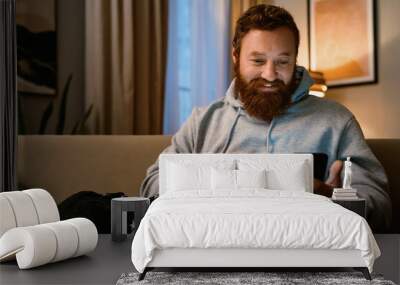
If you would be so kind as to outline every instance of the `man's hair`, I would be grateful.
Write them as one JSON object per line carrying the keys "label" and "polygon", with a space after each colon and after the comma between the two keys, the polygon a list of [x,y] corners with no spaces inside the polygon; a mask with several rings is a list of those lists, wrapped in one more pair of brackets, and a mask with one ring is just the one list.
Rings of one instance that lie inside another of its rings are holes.
{"label": "man's hair", "polygon": [[266,30],[271,31],[281,27],[287,27],[293,34],[295,40],[296,54],[297,56],[300,38],[299,31],[296,24],[293,19],[290,13],[283,8],[272,5],[260,4],[250,8],[237,20],[236,25],[234,37],[232,43],[236,57],[240,55],[241,43],[244,36],[251,30]]}

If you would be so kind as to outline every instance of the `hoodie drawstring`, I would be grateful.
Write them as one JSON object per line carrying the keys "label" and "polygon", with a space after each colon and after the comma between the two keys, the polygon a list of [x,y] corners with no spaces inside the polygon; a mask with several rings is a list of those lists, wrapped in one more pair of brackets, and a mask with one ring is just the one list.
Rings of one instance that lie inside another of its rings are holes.
{"label": "hoodie drawstring", "polygon": [[270,140],[272,127],[273,127],[274,119],[272,119],[268,128],[266,140],[266,149],[268,154],[270,152],[269,149]]}
{"label": "hoodie drawstring", "polygon": [[230,129],[229,134],[226,141],[224,146],[221,152],[221,153],[225,153],[228,147],[232,137],[234,129],[236,125],[240,115],[241,111],[241,107],[239,107],[233,123]]}

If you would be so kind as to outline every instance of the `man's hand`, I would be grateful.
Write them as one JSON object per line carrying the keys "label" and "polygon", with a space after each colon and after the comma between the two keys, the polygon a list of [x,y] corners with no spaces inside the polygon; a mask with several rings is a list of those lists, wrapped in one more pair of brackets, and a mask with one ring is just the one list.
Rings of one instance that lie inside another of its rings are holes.
{"label": "man's hand", "polygon": [[334,161],[329,170],[329,175],[328,179],[324,182],[321,181],[317,179],[314,179],[314,193],[328,197],[332,197],[333,188],[336,188],[341,187],[341,181],[340,176],[343,165],[343,161],[337,160],[335,161]]}

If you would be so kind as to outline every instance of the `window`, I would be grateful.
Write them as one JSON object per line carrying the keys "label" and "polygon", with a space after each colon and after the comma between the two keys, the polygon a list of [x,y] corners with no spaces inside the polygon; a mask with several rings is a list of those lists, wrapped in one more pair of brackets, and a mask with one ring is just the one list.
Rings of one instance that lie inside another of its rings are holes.
{"label": "window", "polygon": [[169,4],[168,49],[164,119],[164,134],[174,134],[188,117],[194,107],[205,106],[224,96],[229,83],[229,63],[230,59],[229,36],[230,0],[205,0],[199,1],[177,0],[170,0]]}

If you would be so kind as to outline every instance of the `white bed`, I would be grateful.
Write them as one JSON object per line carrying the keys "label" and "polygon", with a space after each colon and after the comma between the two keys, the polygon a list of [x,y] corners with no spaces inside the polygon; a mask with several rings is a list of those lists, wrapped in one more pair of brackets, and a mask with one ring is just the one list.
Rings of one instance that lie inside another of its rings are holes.
{"label": "white bed", "polygon": [[157,267],[286,267],[348,267],[361,268],[366,278],[371,278],[368,273],[372,271],[374,260],[381,254],[365,219],[319,195],[312,194],[313,164],[312,155],[256,154],[180,154],[160,155],[160,197],[153,202],[142,221],[135,235],[132,245],[132,262],[143,278],[147,270]]}

